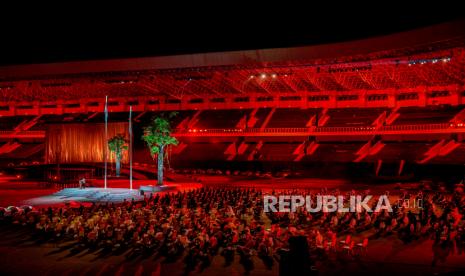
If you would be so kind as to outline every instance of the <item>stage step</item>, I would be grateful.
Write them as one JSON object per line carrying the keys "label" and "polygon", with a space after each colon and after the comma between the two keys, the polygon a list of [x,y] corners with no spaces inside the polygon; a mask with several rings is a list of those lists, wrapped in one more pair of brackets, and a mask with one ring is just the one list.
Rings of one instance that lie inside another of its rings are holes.
{"label": "stage step", "polygon": [[88,188],[84,189],[74,188],[68,188],[60,191],[52,195],[52,196],[61,198],[64,201],[73,201],[71,200],[81,201],[101,203],[119,203],[125,201],[123,200],[130,201],[133,199],[137,201],[142,200],[144,197],[140,195],[138,190],[132,190],[116,188],[102,189],[104,188]]}

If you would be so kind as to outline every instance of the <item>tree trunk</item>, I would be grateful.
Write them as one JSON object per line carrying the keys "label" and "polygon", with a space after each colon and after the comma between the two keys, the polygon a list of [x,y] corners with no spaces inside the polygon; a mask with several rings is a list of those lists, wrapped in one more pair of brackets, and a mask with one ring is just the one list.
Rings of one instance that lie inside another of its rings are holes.
{"label": "tree trunk", "polygon": [[121,162],[120,158],[116,158],[116,176],[119,177],[120,175],[121,166]]}
{"label": "tree trunk", "polygon": [[164,150],[164,146],[160,146],[158,156],[158,173],[157,171],[158,180],[157,185],[163,185],[163,168]]}

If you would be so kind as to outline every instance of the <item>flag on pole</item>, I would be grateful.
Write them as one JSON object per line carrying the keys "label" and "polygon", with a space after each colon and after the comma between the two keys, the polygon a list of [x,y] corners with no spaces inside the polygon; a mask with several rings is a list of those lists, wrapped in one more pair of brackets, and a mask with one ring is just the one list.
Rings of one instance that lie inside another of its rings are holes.
{"label": "flag on pole", "polygon": [[108,125],[108,96],[106,96],[105,101],[105,106],[104,110],[105,116],[105,133],[104,152],[104,160],[105,164],[104,165],[104,187],[106,190],[107,186],[107,170],[108,148]]}
{"label": "flag on pole", "polygon": [[106,96],[105,103],[105,107],[104,111],[105,117],[105,123],[107,123],[108,119],[108,96]]}
{"label": "flag on pole", "polygon": [[134,189],[133,188],[132,181],[133,183],[132,166],[132,106],[130,106],[129,115],[129,131],[128,129],[129,135],[129,153],[130,171],[130,190]]}

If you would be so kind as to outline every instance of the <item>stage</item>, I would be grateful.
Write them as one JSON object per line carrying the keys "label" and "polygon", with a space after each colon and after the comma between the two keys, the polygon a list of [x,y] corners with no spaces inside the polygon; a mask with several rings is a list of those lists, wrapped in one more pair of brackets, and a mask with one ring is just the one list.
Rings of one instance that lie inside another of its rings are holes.
{"label": "stage", "polygon": [[25,204],[34,206],[45,205],[87,203],[95,203],[99,204],[106,203],[120,203],[133,200],[138,201],[143,200],[144,196],[140,195],[139,190],[132,190],[125,188],[87,188],[83,189],[75,188],[66,188],[50,195],[43,196],[30,199],[24,201]]}
{"label": "stage", "polygon": [[22,184],[23,189],[17,190],[19,185],[11,185],[5,186],[0,183],[0,191],[2,187],[10,189],[4,190],[6,194],[10,193],[16,199],[20,193],[23,199],[18,200],[9,200],[8,196],[0,201],[5,206],[13,205],[48,206],[64,205],[68,204],[78,206],[81,204],[87,205],[93,203],[100,204],[113,203],[117,204],[125,201],[140,201],[152,194],[156,194],[171,193],[180,191],[184,191],[201,188],[201,184],[188,182],[184,183],[177,183],[166,181],[165,186],[149,185],[156,181],[134,181],[132,190],[128,188],[128,181],[123,179],[108,181],[109,188],[104,188],[99,184],[103,184],[103,181],[96,181],[97,187],[87,187],[83,189],[77,188],[67,188],[59,190],[44,189],[38,190],[42,193],[30,193],[37,197],[27,197],[27,193],[28,189],[37,189],[36,184],[32,183],[28,185],[26,183]]}
{"label": "stage", "polygon": [[[339,179],[319,179],[313,178],[291,179],[260,178],[236,176],[197,176],[201,183],[195,182],[185,177],[177,176],[175,181],[165,181],[165,185],[160,187],[156,185],[156,180],[134,180],[132,192],[129,188],[129,179],[112,179],[108,181],[108,189],[103,188],[103,180],[93,180],[94,187],[89,187],[81,190],[77,188],[69,188],[58,190],[54,188],[42,188],[37,181],[16,181],[12,179],[0,178],[0,207],[25,205],[40,206],[47,206],[62,205],[68,203],[85,203],[90,204],[91,202],[102,203],[110,202],[117,203],[127,200],[139,200],[153,192],[158,194],[187,191],[203,187],[208,188],[248,188],[261,190],[265,192],[276,190],[308,189],[317,191],[322,189],[348,191],[353,190],[369,189],[376,194],[389,190],[397,189],[396,183],[371,185],[364,183],[354,183]],[[416,187],[418,185],[403,183],[402,188],[407,189]],[[145,195],[139,195],[142,189]]]}

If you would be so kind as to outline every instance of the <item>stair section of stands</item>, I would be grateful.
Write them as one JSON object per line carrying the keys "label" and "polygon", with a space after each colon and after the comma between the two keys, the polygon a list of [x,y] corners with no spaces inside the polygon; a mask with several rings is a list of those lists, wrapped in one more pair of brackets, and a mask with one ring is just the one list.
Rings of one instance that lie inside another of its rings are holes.
{"label": "stair section of stands", "polygon": [[386,108],[342,108],[338,109],[329,109],[327,113],[329,119],[325,126],[328,127],[348,127],[369,126],[376,122],[375,121],[383,112],[387,112],[389,110]]}
{"label": "stair section of stands", "polygon": [[0,130],[13,130],[22,123],[32,119],[35,116],[14,116],[12,117],[0,117]]}
{"label": "stair section of stands", "polygon": [[313,154],[305,156],[300,160],[310,162],[353,162],[356,158],[356,153],[360,148],[364,144],[361,142],[357,142],[352,142],[341,143],[333,142],[322,142],[318,143],[318,147]]}
{"label": "stair section of stands", "polygon": [[204,129],[225,129],[236,128],[241,119],[245,116],[249,116],[252,111],[251,109],[232,109],[230,110],[207,110],[203,111],[199,114],[197,123],[193,125],[193,128]]}
{"label": "stair section of stands", "polygon": [[431,106],[429,107],[402,107],[397,111],[400,115],[391,125],[402,125],[425,124],[429,124],[446,123],[453,119],[455,115],[459,113],[465,106]]}
{"label": "stair section of stands", "polygon": [[269,142],[265,142],[256,155],[256,158],[260,161],[293,161],[294,158],[293,153],[295,149],[299,146],[299,143],[295,143],[273,142],[275,143]]}
{"label": "stair section of stands", "polygon": [[306,127],[309,121],[317,114],[322,111],[319,109],[303,109],[279,108],[275,110],[273,115],[268,123],[267,128],[280,128],[301,127]]}
{"label": "stair section of stands", "polygon": [[372,156],[367,156],[364,161],[367,162],[373,162],[381,159],[384,162],[399,162],[400,160],[404,160],[410,162],[416,162],[423,158],[424,155],[428,150],[434,143],[430,143],[410,141],[400,142],[389,141],[385,141],[385,146],[376,154]]}

